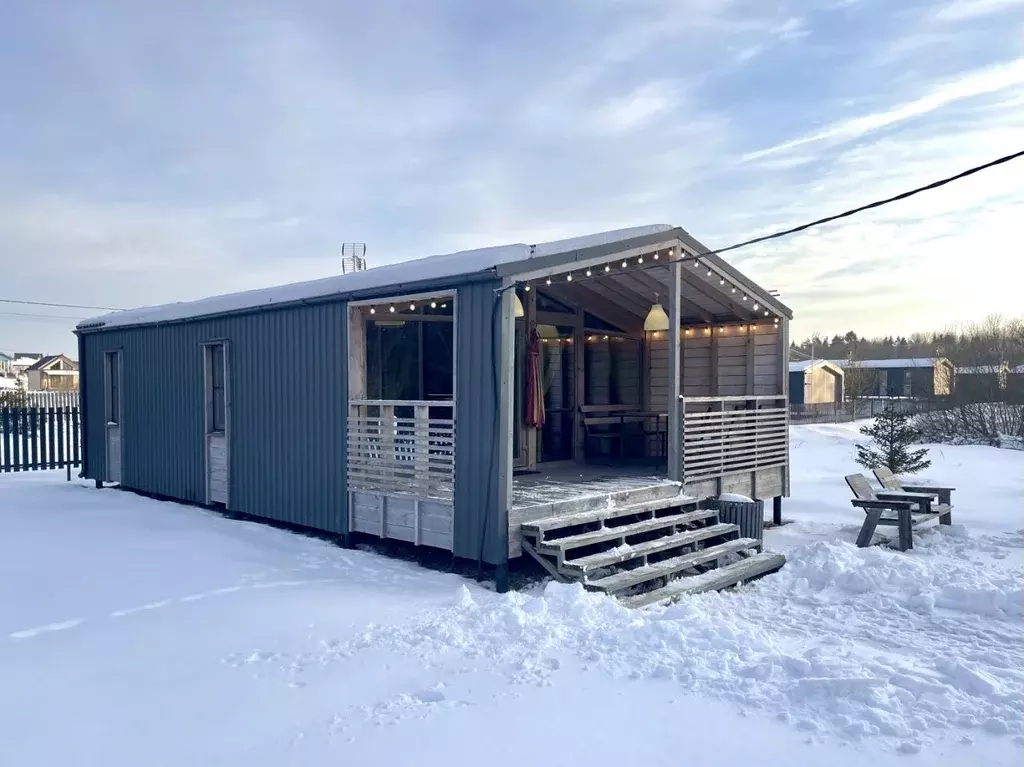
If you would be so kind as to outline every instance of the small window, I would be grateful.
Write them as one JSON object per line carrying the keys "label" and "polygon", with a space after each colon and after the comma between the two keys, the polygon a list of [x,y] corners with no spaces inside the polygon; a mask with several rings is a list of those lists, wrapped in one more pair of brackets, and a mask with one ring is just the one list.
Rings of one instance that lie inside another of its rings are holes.
{"label": "small window", "polygon": [[223,344],[213,344],[208,347],[208,403],[208,430],[212,433],[223,433],[226,429],[226,389],[225,350]]}
{"label": "small window", "polygon": [[120,416],[120,386],[119,353],[110,351],[107,355],[107,395],[106,402],[107,422],[111,424],[119,424]]}

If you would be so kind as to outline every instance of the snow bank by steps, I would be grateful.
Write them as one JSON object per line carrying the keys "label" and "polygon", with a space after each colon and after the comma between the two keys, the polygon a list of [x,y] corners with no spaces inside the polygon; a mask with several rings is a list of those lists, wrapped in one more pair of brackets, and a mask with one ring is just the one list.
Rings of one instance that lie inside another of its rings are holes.
{"label": "snow bank by steps", "polygon": [[[328,665],[372,648],[385,648],[417,658],[428,666],[443,667],[445,655],[454,650],[486,670],[498,666],[512,683],[555,685],[564,659],[571,658],[618,678],[671,680],[687,691],[770,713],[812,735],[830,733],[844,739],[889,738],[897,751],[913,753],[956,728],[966,744],[974,729],[1021,738],[1024,711],[1024,635],[1020,621],[1020,572],[978,567],[956,551],[972,539],[961,527],[952,529],[908,555],[877,548],[861,550],[845,543],[817,543],[794,550],[785,570],[740,592],[697,596],[665,608],[636,612],[575,585],[550,584],[540,593],[474,597],[463,585],[451,606],[404,625],[370,627],[356,642],[326,646],[323,653],[296,661],[291,668]],[[1019,534],[983,541],[990,550],[1020,548]]]}

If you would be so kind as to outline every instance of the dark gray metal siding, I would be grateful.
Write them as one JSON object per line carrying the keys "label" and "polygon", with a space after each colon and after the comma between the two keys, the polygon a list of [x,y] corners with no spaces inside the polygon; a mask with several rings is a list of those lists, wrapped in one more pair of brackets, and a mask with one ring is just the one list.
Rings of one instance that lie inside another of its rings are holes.
{"label": "dark gray metal siding", "polygon": [[498,564],[508,561],[508,535],[507,510],[500,508],[498,410],[500,373],[495,367],[500,351],[500,321],[495,309],[500,282],[495,280],[460,286],[457,301],[457,365],[456,454],[454,512],[454,552],[456,556]]}
{"label": "dark gray metal siding", "polygon": [[805,394],[804,390],[805,372],[801,371],[791,371],[789,374],[789,401],[793,404],[803,404]]}
{"label": "dark gray metal siding", "polygon": [[205,502],[203,342],[222,339],[228,342],[230,414],[230,509],[251,515],[337,533],[346,532],[345,452],[346,432],[346,304],[337,302],[175,324],[86,333],[80,338],[86,443],[85,476],[101,479],[105,476],[103,352],[122,350],[123,446],[122,484],[127,488],[197,503]]}

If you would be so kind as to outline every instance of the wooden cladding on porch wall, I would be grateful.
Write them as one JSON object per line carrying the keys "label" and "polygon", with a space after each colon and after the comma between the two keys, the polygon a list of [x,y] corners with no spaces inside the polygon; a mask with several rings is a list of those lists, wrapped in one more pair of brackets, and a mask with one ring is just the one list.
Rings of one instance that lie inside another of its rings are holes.
{"label": "wooden cladding on porch wall", "polygon": [[[717,325],[709,336],[704,327],[693,327],[691,334],[682,336],[681,362],[682,377],[681,388],[682,396],[725,396],[782,394],[784,390],[779,325],[760,325],[750,331],[746,326],[742,332],[735,325],[722,332]],[[669,385],[668,362],[669,340],[663,332],[657,338],[649,337],[647,341],[648,409],[663,412],[667,410]]]}

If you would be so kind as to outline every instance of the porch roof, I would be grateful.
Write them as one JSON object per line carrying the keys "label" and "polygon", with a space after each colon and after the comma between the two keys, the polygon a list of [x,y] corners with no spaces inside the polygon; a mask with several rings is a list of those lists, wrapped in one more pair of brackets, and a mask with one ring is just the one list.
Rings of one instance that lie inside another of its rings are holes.
{"label": "porch roof", "polygon": [[[668,225],[650,225],[531,245],[519,243],[432,256],[315,280],[183,302],[110,313],[83,321],[76,327],[83,332],[126,326],[160,324],[339,298],[369,298],[387,291],[394,293],[409,292],[446,280],[497,277],[513,282],[539,272],[563,271],[587,262],[635,250],[679,245],[686,256],[700,256],[703,264],[714,273],[705,280],[696,274],[687,276],[683,299],[700,321],[713,321],[719,314],[734,313],[731,299],[719,287],[719,278],[750,296],[750,300],[772,308],[776,313],[791,317],[791,311],[769,294],[709,251],[682,229]],[[668,265],[636,271],[633,275],[615,275],[618,291],[631,294],[633,301],[647,313],[655,291],[667,296]]]}

